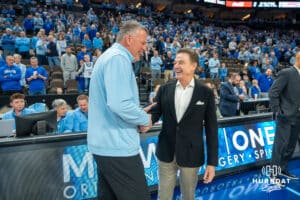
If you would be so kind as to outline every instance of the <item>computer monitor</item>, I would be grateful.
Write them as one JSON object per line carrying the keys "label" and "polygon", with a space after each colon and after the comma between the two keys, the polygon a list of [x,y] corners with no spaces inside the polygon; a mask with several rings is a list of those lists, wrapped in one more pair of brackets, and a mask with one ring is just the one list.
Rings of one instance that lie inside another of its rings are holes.
{"label": "computer monitor", "polygon": [[16,136],[18,137],[22,137],[34,135],[43,135],[47,133],[51,133],[56,132],[57,128],[57,115],[56,111],[49,111],[47,112],[37,113],[20,116],[16,116],[15,118],[16,122]]}

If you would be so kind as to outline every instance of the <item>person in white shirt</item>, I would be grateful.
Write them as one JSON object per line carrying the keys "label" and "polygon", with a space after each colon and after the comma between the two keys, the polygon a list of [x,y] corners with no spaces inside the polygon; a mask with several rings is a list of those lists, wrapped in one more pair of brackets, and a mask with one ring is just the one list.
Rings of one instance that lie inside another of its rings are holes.
{"label": "person in white shirt", "polygon": [[84,61],[81,66],[79,70],[78,69],[78,74],[82,74],[84,78],[85,92],[88,92],[90,80],[93,70],[94,66],[93,62],[90,61],[90,56],[88,55],[84,55]]}
{"label": "person in white shirt", "polygon": [[56,41],[57,49],[60,59],[62,55],[66,52],[67,42],[64,38],[62,34],[61,33],[58,37],[58,40]]}

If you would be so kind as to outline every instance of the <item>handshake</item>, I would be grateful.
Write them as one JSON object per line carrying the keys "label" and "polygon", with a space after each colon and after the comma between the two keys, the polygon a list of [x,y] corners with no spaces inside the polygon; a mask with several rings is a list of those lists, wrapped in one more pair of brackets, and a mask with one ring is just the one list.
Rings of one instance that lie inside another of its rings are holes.
{"label": "handshake", "polygon": [[[149,131],[151,129],[152,125],[152,115],[150,114],[148,114],[149,120],[149,124],[147,125],[142,125],[138,126],[139,130],[141,133],[145,133]],[[147,114],[152,108],[152,107],[156,105],[156,103],[153,103],[144,108],[144,110]]]}

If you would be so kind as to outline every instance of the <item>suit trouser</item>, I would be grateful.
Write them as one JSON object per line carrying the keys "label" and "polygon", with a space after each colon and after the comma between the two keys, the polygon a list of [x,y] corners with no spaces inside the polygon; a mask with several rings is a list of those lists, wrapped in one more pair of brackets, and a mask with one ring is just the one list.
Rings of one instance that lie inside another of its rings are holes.
{"label": "suit trouser", "polygon": [[109,157],[103,156],[93,155],[95,160],[97,164],[98,180],[98,199],[101,200],[150,200],[150,194],[148,190],[144,173],[144,168],[143,164],[139,155],[127,157]]}
{"label": "suit trouser", "polygon": [[288,162],[291,158],[294,152],[298,139],[300,131],[300,119],[292,122],[288,120],[284,117],[279,116],[277,117],[276,126],[276,133],[274,142],[273,147],[271,163],[272,165],[276,165],[281,167],[281,170],[286,170],[288,163]]}
{"label": "suit trouser", "polygon": [[179,178],[180,183],[181,199],[184,200],[194,200],[195,198],[195,189],[197,185],[199,167],[194,168],[186,167],[181,167],[177,165],[176,160],[175,158],[173,161],[169,163],[161,161],[159,161],[159,185],[158,194],[159,200],[172,200],[173,198],[174,189],[176,185],[177,173],[179,169],[179,173],[180,171]]}

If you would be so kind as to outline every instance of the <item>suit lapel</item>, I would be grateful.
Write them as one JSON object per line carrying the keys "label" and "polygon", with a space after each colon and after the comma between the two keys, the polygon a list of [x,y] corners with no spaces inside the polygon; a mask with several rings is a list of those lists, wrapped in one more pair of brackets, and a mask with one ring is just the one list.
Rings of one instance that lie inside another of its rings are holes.
{"label": "suit lapel", "polygon": [[197,91],[199,86],[196,80],[195,81],[195,86],[193,92],[192,97],[188,106],[184,114],[179,123],[185,119],[192,110],[193,105],[195,105],[198,98],[197,99],[198,94]]}
{"label": "suit lapel", "polygon": [[227,84],[229,88],[230,89],[232,94],[235,94],[234,88],[232,84],[228,81]]}
{"label": "suit lapel", "polygon": [[176,122],[177,120],[175,108],[175,92],[177,80],[176,82],[175,80],[173,84],[170,84],[170,90],[168,99],[171,101],[169,103],[171,114],[175,120]]}

